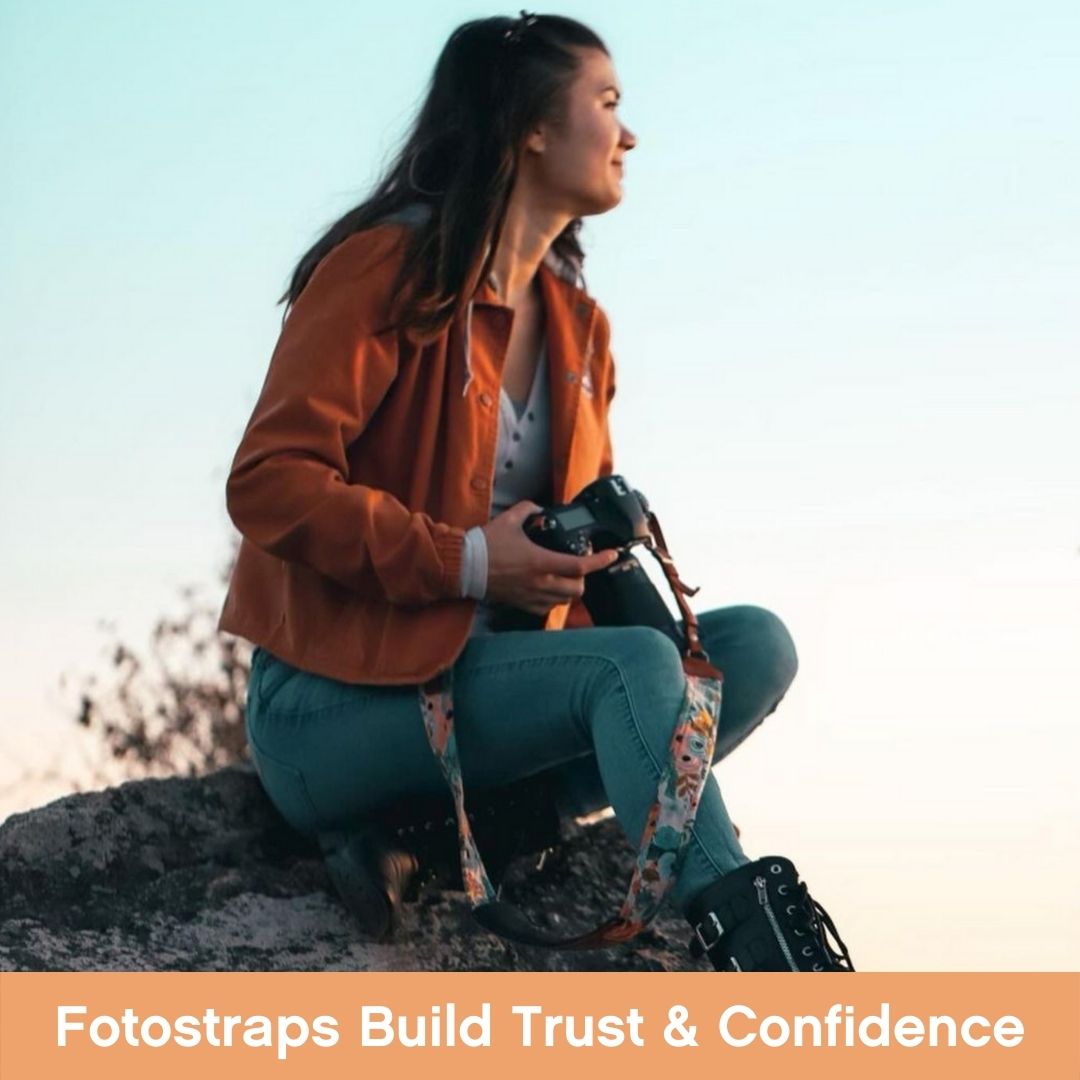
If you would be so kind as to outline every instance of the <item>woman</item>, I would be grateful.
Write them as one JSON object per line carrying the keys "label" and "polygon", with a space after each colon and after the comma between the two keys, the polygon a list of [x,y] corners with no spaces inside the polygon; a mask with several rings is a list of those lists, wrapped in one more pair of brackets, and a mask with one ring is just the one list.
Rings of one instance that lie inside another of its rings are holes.
{"label": "woman", "polygon": [[[372,856],[367,823],[376,807],[446,791],[417,712],[417,686],[452,667],[458,745],[466,791],[548,777],[564,813],[582,814],[610,804],[632,842],[641,836],[686,687],[678,647],[651,626],[593,627],[581,601],[585,576],[609,564],[614,551],[575,556],[547,551],[527,539],[521,523],[535,509],[570,500],[586,484],[614,470],[607,414],[615,388],[607,317],[581,285],[580,223],[619,204],[624,159],[637,140],[616,115],[621,90],[602,39],[574,19],[523,15],[470,21],[453,32],[438,60],[426,99],[403,149],[369,199],[337,221],[300,261],[285,297],[292,305],[228,478],[226,503],[243,539],[219,625],[254,642],[246,721],[253,759],[270,798],[294,827],[320,837],[337,888],[377,936],[387,931],[408,865]],[[710,775],[672,896],[718,969],[842,970],[824,937],[817,908],[786,858],[748,859]],[[714,761],[728,753],[778,705],[796,672],[796,651],[780,619],[758,607],[735,607],[701,613],[698,632],[711,659],[726,674],[724,707]]]}

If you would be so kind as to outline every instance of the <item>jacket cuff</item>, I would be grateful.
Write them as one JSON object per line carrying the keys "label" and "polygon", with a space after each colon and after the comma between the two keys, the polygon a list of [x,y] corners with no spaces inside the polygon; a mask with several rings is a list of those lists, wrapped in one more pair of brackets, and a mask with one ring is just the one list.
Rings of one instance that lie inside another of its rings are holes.
{"label": "jacket cuff", "polygon": [[441,570],[439,584],[440,595],[445,598],[461,598],[461,579],[465,530],[459,527],[450,526],[443,530],[436,531],[433,538],[436,552],[441,564]]}

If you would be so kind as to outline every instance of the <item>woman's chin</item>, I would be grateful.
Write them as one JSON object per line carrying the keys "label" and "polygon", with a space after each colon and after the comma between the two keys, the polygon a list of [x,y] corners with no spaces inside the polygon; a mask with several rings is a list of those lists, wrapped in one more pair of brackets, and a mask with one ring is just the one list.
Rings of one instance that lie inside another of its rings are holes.
{"label": "woman's chin", "polygon": [[593,194],[586,200],[582,200],[582,205],[574,216],[579,217],[593,216],[604,213],[614,208],[622,201],[623,193],[620,184],[615,184],[607,189],[602,195]]}
{"label": "woman's chin", "polygon": [[615,182],[609,189],[603,202],[603,208],[602,212],[612,209],[621,203],[623,196],[623,192],[621,183]]}

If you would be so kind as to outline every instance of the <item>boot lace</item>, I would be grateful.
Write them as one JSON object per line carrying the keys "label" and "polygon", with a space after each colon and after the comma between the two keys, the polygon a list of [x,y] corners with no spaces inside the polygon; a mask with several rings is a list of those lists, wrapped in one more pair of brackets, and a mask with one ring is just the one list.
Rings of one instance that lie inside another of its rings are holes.
{"label": "boot lace", "polygon": [[[813,940],[813,946],[807,945],[803,949],[817,946],[825,959],[829,969],[854,972],[854,968],[847,947],[840,936],[831,917],[825,908],[810,895],[805,882],[799,882],[785,909],[795,936],[801,938],[808,936]],[[828,935],[834,938],[837,948],[833,947]],[[824,970],[815,963],[813,970]]]}

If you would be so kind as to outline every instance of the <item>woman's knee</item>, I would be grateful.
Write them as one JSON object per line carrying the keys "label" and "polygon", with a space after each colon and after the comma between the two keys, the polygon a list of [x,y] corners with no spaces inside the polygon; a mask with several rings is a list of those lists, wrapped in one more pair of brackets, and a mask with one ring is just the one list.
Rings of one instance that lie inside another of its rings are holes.
{"label": "woman's knee", "polygon": [[605,649],[607,656],[626,678],[632,681],[652,682],[656,681],[681,682],[683,677],[682,656],[678,646],[668,635],[651,626],[640,625],[619,627],[613,632],[610,643]]}
{"label": "woman's knee", "polygon": [[772,700],[774,709],[785,694],[796,676],[799,664],[797,651],[792,635],[783,621],[771,610],[755,605],[741,605],[727,610],[732,618],[737,620],[740,651],[744,652],[752,669],[752,678],[762,692]]}

